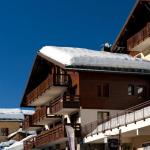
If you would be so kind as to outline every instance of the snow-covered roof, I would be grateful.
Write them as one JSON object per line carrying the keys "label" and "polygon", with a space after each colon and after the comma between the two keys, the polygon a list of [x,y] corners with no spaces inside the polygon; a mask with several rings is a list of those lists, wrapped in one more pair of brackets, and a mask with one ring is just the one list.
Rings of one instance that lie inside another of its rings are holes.
{"label": "snow-covered roof", "polygon": [[24,119],[24,115],[32,115],[34,112],[34,110],[22,110],[19,108],[1,108],[0,111],[0,120],[23,120]]}
{"label": "snow-covered roof", "polygon": [[98,51],[87,49],[82,48],[64,47],[50,46],[46,46],[39,50],[39,55],[44,57],[50,61],[54,60],[55,61],[63,65],[67,68],[72,67],[77,67],[75,66],[81,67],[85,66],[87,69],[91,67],[95,67],[98,68],[103,67],[110,68],[115,68],[134,69],[140,69],[147,70],[149,73],[150,71],[150,62],[137,58],[132,57],[126,54],[111,53],[109,52],[102,51]]}
{"label": "snow-covered roof", "polygon": [[35,110],[23,110],[22,108],[22,113],[25,115],[33,115],[35,112]]}
{"label": "snow-covered roof", "polygon": [[6,109],[2,108],[4,109],[0,109],[0,120],[23,120],[24,118],[24,114],[20,111],[22,110],[15,108],[17,109]]}

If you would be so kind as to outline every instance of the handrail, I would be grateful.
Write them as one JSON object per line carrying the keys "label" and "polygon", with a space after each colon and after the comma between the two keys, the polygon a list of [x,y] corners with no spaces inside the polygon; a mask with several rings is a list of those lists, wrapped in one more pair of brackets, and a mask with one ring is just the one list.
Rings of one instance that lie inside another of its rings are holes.
{"label": "handrail", "polygon": [[52,83],[53,79],[52,75],[49,75],[46,79],[33,90],[28,94],[27,94],[26,98],[26,102],[28,103],[32,103],[30,102],[34,101],[34,99],[41,95],[41,94],[51,86],[53,82]]}
{"label": "handrail", "polygon": [[68,107],[72,108],[73,107],[77,107],[76,103],[77,104],[78,103],[79,105],[79,98],[81,98],[77,95],[73,96],[66,96],[66,95],[62,97],[59,97],[53,101],[51,103],[50,111],[52,114],[57,112],[63,108],[64,107]]}
{"label": "handrail", "polygon": [[38,147],[49,143],[50,142],[57,140],[63,137],[64,137],[65,133],[64,131],[64,127],[63,124],[59,124],[61,125],[58,125],[55,127],[47,131],[45,131],[36,137],[36,146]]}
{"label": "handrail", "polygon": [[30,117],[32,116],[26,116],[26,117],[23,122],[23,128],[24,130],[30,126]]}
{"label": "handrail", "polygon": [[[121,112],[107,118],[108,119],[102,120],[97,120],[93,122],[91,122],[83,126],[82,127],[82,133],[83,137],[87,136],[90,132],[92,135],[92,132],[96,129],[99,125],[103,125],[101,127],[101,132],[104,132],[109,129],[112,130],[114,128],[116,128],[124,125],[126,126],[127,124],[135,122],[135,123],[140,120],[144,120],[149,117],[150,117],[150,114],[148,114],[146,107],[150,106],[150,100],[145,102],[129,108],[124,110]],[[122,122],[120,121],[122,118]],[[98,130],[97,132],[99,132]],[[117,123],[114,123],[115,122]]]}
{"label": "handrail", "polygon": [[23,142],[24,146],[24,150],[29,150],[35,147],[36,143],[35,145],[35,137],[33,137]]}
{"label": "handrail", "polygon": [[129,50],[131,49],[143,41],[147,38],[150,37],[150,22],[148,23],[147,24],[142,30],[141,30],[127,40],[127,46]]}
{"label": "handrail", "polygon": [[47,116],[47,109],[48,107],[47,106],[43,106],[43,107],[39,109],[33,114],[32,118],[32,122],[33,124],[38,122],[42,119]]}
{"label": "handrail", "polygon": [[49,87],[53,85],[56,86],[69,86],[70,82],[68,82],[72,79],[70,79],[68,74],[50,74],[45,80],[34,89],[28,94],[27,93],[26,99],[26,103],[29,104],[33,102],[34,100],[35,99],[48,89]]}

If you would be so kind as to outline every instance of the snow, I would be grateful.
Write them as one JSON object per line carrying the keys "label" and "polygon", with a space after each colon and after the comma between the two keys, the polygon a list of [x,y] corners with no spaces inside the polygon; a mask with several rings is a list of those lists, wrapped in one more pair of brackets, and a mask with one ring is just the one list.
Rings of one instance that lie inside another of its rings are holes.
{"label": "snow", "polygon": [[141,69],[150,70],[150,62],[142,60],[142,59],[132,57],[126,54],[111,53],[109,52],[102,51],[98,51],[81,48],[65,47],[50,46],[46,46],[41,49],[40,48],[39,54],[40,54],[44,56],[48,59],[52,59],[66,66],[84,66],[103,67],[109,67],[122,68]]}
{"label": "snow", "polygon": [[24,114],[20,111],[22,110],[15,108],[17,109],[0,109],[0,120],[23,120],[24,118]]}
{"label": "snow", "polygon": [[33,110],[22,110],[22,113],[25,115],[32,115],[36,112]]}
{"label": "snow", "polygon": [[10,108],[4,109],[6,108],[1,108],[0,111],[0,120],[23,120],[24,119],[24,115],[31,115],[36,111],[32,110],[22,110],[18,108]]}
{"label": "snow", "polygon": [[4,150],[23,150],[24,148],[23,142],[31,138],[36,137],[36,134],[32,135],[30,135],[20,141],[15,142],[15,143],[8,147],[4,148]]}
{"label": "snow", "polygon": [[0,144],[0,148],[4,147],[8,147],[16,142],[15,140],[8,140],[10,141],[2,142]]}
{"label": "snow", "polygon": [[25,131],[21,129],[23,128],[19,128],[17,131],[12,133],[8,135],[8,138],[10,138],[17,134],[18,133],[25,133],[31,135],[37,134],[36,133],[36,131]]}

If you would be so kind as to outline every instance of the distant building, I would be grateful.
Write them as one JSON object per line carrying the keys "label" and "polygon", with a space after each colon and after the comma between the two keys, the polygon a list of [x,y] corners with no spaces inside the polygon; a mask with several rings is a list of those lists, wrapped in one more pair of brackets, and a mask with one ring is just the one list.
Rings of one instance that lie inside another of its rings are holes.
{"label": "distant building", "polygon": [[[35,107],[36,109],[35,113],[31,116],[26,116],[26,117],[23,123],[23,129],[27,131],[32,130],[37,130],[37,136],[24,142],[24,150],[37,149],[45,149],[47,148],[57,150],[63,150],[69,147],[66,131],[66,126],[69,126],[73,128],[75,133],[75,143],[77,150],[82,149],[83,145],[82,146],[81,126],[82,128],[82,135],[86,136],[91,130],[85,127],[91,122],[99,120],[99,122],[107,119],[115,114],[119,111],[146,101],[150,98],[150,77],[149,79],[150,72],[150,63],[136,59],[124,54],[116,54],[103,51],[102,52],[79,48],[46,46],[39,51],[34,62],[32,69],[25,91],[21,104],[21,107]],[[91,128],[96,130],[97,124]]]}
{"label": "distant building", "polygon": [[24,115],[29,115],[33,114],[34,111],[30,110],[23,110],[23,111],[19,109],[13,109],[9,108],[11,109],[0,109],[0,142],[5,141],[9,140],[8,139],[8,135],[13,133],[17,131],[22,125],[22,122],[24,118]]}
{"label": "distant building", "polygon": [[126,53],[139,58],[143,58],[147,60],[150,60],[150,0],[137,0],[137,1],[126,22],[123,27],[114,44],[112,48],[112,52],[121,53]]}

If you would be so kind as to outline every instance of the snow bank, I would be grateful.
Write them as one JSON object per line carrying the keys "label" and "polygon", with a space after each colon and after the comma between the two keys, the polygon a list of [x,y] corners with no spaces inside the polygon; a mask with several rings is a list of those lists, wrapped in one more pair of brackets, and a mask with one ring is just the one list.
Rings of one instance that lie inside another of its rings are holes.
{"label": "snow bank", "polygon": [[150,62],[146,61],[143,60],[138,58],[134,58],[128,55],[124,54],[113,53],[102,51],[97,51],[81,48],[64,47],[48,46],[44,46],[39,52],[39,54],[41,54],[45,56],[50,59],[52,59],[66,66],[85,66],[104,67],[111,67],[124,68],[139,69],[143,69],[150,70]]}

